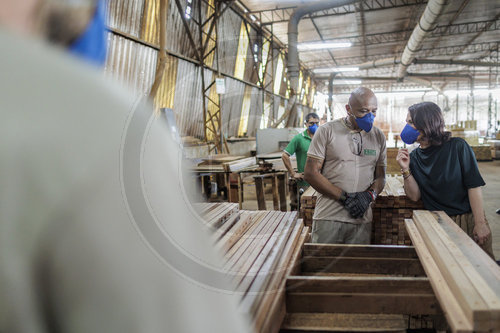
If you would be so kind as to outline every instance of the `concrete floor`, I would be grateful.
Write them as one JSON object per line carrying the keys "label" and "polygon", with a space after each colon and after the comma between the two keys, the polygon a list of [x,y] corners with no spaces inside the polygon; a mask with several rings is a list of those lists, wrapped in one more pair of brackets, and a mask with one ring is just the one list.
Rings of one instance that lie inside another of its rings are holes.
{"label": "concrete floor", "polygon": [[497,260],[500,260],[500,215],[496,214],[496,210],[500,208],[500,160],[496,160],[492,162],[480,162],[478,163],[481,174],[486,184],[483,188],[483,199],[485,212],[492,232],[493,242],[493,251]]}
{"label": "concrete floor", "polygon": [[[500,160],[496,160],[491,162],[480,162],[478,163],[481,174],[486,182],[486,186],[483,187],[483,199],[485,212],[491,228],[493,239],[493,249],[496,259],[500,261],[500,215],[496,214],[496,210],[500,207]],[[244,196],[243,209],[250,210],[257,210],[257,204],[255,192],[255,186],[252,184],[244,184]],[[266,194],[266,207],[268,210],[272,210],[273,204],[271,198],[271,187],[269,183],[265,188]],[[287,208],[289,209],[289,203],[287,199]]]}

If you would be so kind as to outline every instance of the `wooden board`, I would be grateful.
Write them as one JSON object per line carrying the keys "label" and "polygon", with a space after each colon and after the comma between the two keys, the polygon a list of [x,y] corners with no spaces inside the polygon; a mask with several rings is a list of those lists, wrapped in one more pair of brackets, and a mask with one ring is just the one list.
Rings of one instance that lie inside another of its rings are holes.
{"label": "wooden board", "polygon": [[462,313],[461,317],[476,331],[500,331],[500,267],[476,244],[443,212],[415,211],[413,221],[406,221],[408,230],[413,233],[412,237],[419,239],[419,246],[415,245],[418,252],[428,254],[421,261],[429,261],[426,265],[437,270],[433,274],[442,279],[449,289],[448,296],[437,285],[439,280],[435,281],[436,286],[433,285],[436,294],[440,294],[440,301],[451,317],[456,316],[448,321],[458,321],[459,315],[455,313]]}
{"label": "wooden board", "polygon": [[472,322],[474,330],[488,330],[497,325],[493,318],[500,318],[500,299],[493,295],[490,289],[471,264],[455,247],[452,239],[446,236],[432,213],[428,211],[415,211],[413,219],[421,236],[424,240],[425,244],[462,309],[466,319]]}

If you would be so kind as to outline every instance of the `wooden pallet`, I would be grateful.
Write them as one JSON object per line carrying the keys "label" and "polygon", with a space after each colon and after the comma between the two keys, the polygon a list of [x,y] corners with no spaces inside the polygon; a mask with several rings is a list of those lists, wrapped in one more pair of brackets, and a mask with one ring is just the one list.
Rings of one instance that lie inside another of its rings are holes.
{"label": "wooden pallet", "polygon": [[500,267],[463,231],[443,212],[415,211],[412,220],[407,219],[405,223],[419,257],[453,332],[500,332]]}

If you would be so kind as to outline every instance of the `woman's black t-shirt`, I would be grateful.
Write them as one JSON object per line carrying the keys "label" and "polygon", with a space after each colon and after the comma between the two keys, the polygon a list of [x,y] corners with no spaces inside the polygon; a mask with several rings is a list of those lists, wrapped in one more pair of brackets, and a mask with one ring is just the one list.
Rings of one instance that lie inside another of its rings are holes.
{"label": "woman's black t-shirt", "polygon": [[411,152],[410,157],[410,170],[418,184],[424,206],[428,210],[438,210],[445,211],[449,216],[467,213],[471,211],[468,193],[468,189],[486,185],[480,174],[474,153],[466,141],[460,138],[453,138],[439,146],[431,146],[424,149],[418,148]]}

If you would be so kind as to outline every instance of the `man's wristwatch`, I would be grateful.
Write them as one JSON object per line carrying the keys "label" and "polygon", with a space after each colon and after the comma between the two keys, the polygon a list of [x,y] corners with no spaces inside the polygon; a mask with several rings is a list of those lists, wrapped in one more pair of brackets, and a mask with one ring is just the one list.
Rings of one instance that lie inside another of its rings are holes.
{"label": "man's wristwatch", "polygon": [[373,189],[371,189],[367,191],[371,194],[372,198],[373,203],[376,199],[377,195],[377,194]]}
{"label": "man's wristwatch", "polygon": [[343,204],[344,204],[345,201],[347,197],[345,196],[348,194],[344,191],[342,191],[338,201]]}

